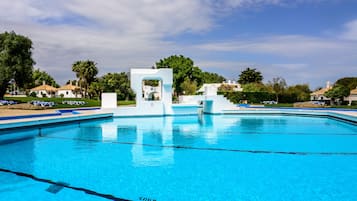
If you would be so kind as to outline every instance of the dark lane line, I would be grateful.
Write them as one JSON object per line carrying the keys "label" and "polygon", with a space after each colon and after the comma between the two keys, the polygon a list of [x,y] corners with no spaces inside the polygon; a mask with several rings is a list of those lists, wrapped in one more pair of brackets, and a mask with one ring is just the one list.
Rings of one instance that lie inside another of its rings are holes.
{"label": "dark lane line", "polygon": [[40,136],[44,138],[57,139],[69,140],[78,141],[83,141],[101,143],[111,143],[116,144],[133,145],[137,146],[156,147],[164,148],[179,149],[195,150],[208,151],[218,151],[239,152],[243,153],[264,154],[275,154],[296,155],[357,155],[357,152],[304,152],[282,151],[276,151],[260,150],[256,150],[234,149],[225,148],[207,147],[196,147],[177,145],[159,145],[142,143],[130,142],[107,141],[91,139],[71,138],[62,137],[46,136],[45,136]]}
{"label": "dark lane line", "polygon": [[59,186],[74,190],[79,191],[85,192],[87,194],[100,197],[111,200],[118,201],[129,201],[131,200],[116,197],[112,195],[108,194],[99,193],[97,192],[86,188],[78,187],[71,186],[67,184],[60,182],[55,182],[51,180],[47,179],[39,178],[31,174],[26,173],[22,172],[19,172],[6,169],[0,168],[0,172],[2,172],[14,174],[21,177],[25,177],[33,180],[45,183],[53,184]]}

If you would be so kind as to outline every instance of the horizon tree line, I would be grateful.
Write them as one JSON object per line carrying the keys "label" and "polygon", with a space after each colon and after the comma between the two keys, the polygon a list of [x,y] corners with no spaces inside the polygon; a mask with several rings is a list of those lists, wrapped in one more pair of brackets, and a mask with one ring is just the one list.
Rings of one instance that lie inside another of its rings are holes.
{"label": "horizon tree line", "polygon": [[[2,99],[9,85],[9,81],[15,79],[18,86],[22,88],[31,88],[40,85],[43,81],[55,87],[59,86],[53,77],[46,72],[39,69],[34,69],[35,62],[32,58],[32,41],[25,36],[19,35],[12,31],[0,34],[0,99]],[[108,73],[100,77],[97,77],[99,70],[96,62],[89,60],[75,61],[72,65],[72,71],[75,73],[78,80],[75,81],[80,87],[83,97],[89,98],[100,97],[102,92],[115,91],[118,95],[118,99],[128,100],[135,97],[134,93],[130,88],[128,73],[123,72],[115,73]],[[190,58],[182,55],[172,55],[156,62],[156,68],[173,68],[173,78],[174,98],[183,95],[191,95],[196,94],[197,90],[205,83],[221,83],[227,79],[216,73],[206,72],[194,65],[194,61]],[[238,83],[241,84],[244,92],[262,92],[275,93],[277,103],[281,95],[288,92],[297,94],[299,100],[308,100],[311,91],[308,84],[299,84],[291,86],[287,86],[285,79],[281,77],[274,78],[265,84],[262,82],[264,77],[256,68],[247,68],[241,72],[237,79]],[[357,86],[357,78],[343,78],[336,81],[336,86],[325,95],[333,98],[337,98],[348,93],[346,87],[350,89]],[[224,89],[229,91],[229,87]]]}

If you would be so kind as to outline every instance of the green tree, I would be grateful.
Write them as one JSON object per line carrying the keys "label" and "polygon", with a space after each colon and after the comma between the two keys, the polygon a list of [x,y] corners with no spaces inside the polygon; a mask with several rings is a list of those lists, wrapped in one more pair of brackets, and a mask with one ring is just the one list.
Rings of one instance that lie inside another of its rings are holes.
{"label": "green tree", "polygon": [[85,90],[84,93],[84,97],[87,97],[88,93],[87,94],[90,84],[94,81],[95,81],[96,76],[98,73],[98,68],[96,67],[96,63],[93,61],[87,60],[85,61],[76,61],[72,66],[72,71],[76,73],[77,78],[79,78],[79,82],[81,89],[83,86]]}
{"label": "green tree", "polygon": [[195,81],[192,81],[188,78],[187,77],[183,83],[182,82],[180,86],[183,91],[185,95],[194,95],[196,93],[197,89],[197,85]]}
{"label": "green tree", "polygon": [[76,85],[77,84],[77,80],[68,80],[66,83],[66,85],[71,83],[72,85]]}
{"label": "green tree", "polygon": [[43,85],[42,84],[44,80],[46,84],[56,87],[60,87],[59,86],[56,82],[53,77],[48,74],[48,73],[44,71],[40,71],[39,69],[35,69],[37,70],[33,71],[32,77],[33,81],[31,85],[31,87],[35,87],[41,85]]}
{"label": "green tree", "polygon": [[242,84],[255,83],[261,83],[263,79],[261,72],[260,72],[255,69],[248,68],[244,70],[243,70],[239,76],[238,81],[238,83]]}
{"label": "green tree", "polygon": [[156,63],[157,68],[172,68],[173,70],[173,86],[175,91],[175,95],[178,96],[178,95],[182,95],[184,90],[182,88],[180,84],[184,82],[186,78],[193,82],[195,81],[198,87],[202,85],[203,81],[202,71],[197,67],[194,66],[194,62],[189,58],[187,58],[181,55],[180,56],[174,55],[171,56],[163,59]]}
{"label": "green tree", "polygon": [[36,63],[32,58],[32,41],[28,38],[22,35],[18,35],[14,32],[7,32],[0,34],[0,99],[3,99],[3,97],[9,84],[9,80],[15,79],[17,86],[22,87],[26,87],[27,83],[31,83],[32,78],[33,65]]}
{"label": "green tree", "polygon": [[342,78],[338,80],[337,80],[335,84],[338,85],[344,86],[350,89],[351,90],[356,88],[357,86],[357,77],[344,77],[346,78]]}
{"label": "green tree", "polygon": [[144,80],[144,84],[148,86],[150,86],[157,87],[159,84],[160,80]]}
{"label": "green tree", "polygon": [[308,101],[310,99],[310,95],[311,91],[308,84],[298,84],[296,85],[287,87],[286,93],[295,95],[297,100],[295,100],[301,102],[305,101]]}
{"label": "green tree", "polygon": [[346,87],[342,85],[335,84],[334,87],[326,92],[325,93],[324,95],[329,98],[331,98],[331,104],[335,104],[333,103],[337,100],[343,100],[343,98],[348,96],[350,94],[350,90]]}
{"label": "green tree", "polygon": [[271,90],[266,86],[262,83],[250,83],[242,85],[243,91],[244,92],[271,92]]}
{"label": "green tree", "polygon": [[89,88],[88,93],[91,98],[92,98],[96,97],[99,101],[101,99],[101,95],[104,90],[104,86],[103,82],[100,81],[102,80],[97,80],[93,82],[92,82]]}
{"label": "green tree", "polygon": [[287,85],[285,79],[281,77],[275,77],[277,78],[273,78],[273,80],[268,82],[268,85],[275,94],[276,98],[276,102],[279,102],[279,96],[285,92]]}
{"label": "green tree", "polygon": [[202,75],[203,79],[203,83],[221,83],[226,80],[224,77],[216,73],[205,72],[204,71]]}
{"label": "green tree", "polygon": [[135,95],[133,91],[130,87],[130,82],[128,76],[128,74],[124,72],[120,72],[122,73],[109,73],[101,77],[100,81],[103,85],[103,91],[106,92],[116,92],[118,100],[133,100],[135,96]]}

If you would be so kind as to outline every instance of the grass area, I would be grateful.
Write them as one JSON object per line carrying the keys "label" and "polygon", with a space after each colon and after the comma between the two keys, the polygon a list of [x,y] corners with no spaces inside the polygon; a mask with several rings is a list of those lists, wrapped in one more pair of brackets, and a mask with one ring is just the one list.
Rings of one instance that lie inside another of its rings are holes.
{"label": "grass area", "polygon": [[293,103],[279,103],[277,104],[265,104],[264,107],[293,107]]}
{"label": "grass area", "polygon": [[353,109],[357,109],[357,105],[347,106],[349,105],[341,105],[339,106],[335,105],[330,108],[338,108]]}
{"label": "grass area", "polygon": [[118,106],[129,105],[134,105],[137,103],[133,100],[127,100],[129,101],[125,100],[119,100],[118,102],[117,100],[117,104]]}

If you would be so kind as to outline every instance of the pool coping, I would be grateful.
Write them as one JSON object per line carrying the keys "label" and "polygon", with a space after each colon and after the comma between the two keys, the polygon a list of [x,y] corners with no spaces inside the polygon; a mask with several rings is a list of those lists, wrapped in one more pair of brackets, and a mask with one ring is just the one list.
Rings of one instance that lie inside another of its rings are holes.
{"label": "pool coping", "polygon": [[[93,110],[91,111],[82,111],[78,113],[64,114],[66,113],[52,113],[40,115],[34,115],[29,118],[19,118],[4,120],[0,120],[0,131],[4,130],[20,128],[26,128],[34,126],[51,125],[61,123],[65,123],[81,121],[94,119],[105,118],[111,118],[115,117],[113,113],[109,112],[105,112],[100,110]],[[222,115],[290,115],[309,116],[324,117],[331,118],[348,122],[357,125],[357,112],[341,111],[320,111],[303,110],[303,109],[294,111],[290,110],[266,109],[260,108],[262,109],[250,109],[228,110],[223,110]],[[163,116],[175,116],[177,115],[160,115]],[[140,116],[143,117],[151,117],[149,116]],[[179,116],[185,115],[183,114],[178,115]]]}
{"label": "pool coping", "polygon": [[357,112],[345,111],[341,111],[327,110],[323,111],[319,110],[307,110],[301,109],[293,111],[291,110],[287,110],[281,109],[283,110],[275,109],[267,109],[259,108],[261,109],[233,110],[223,110],[222,114],[225,115],[231,115],[238,114],[245,115],[243,114],[250,115],[260,115],[258,114],[265,115],[291,115],[310,116],[325,117],[330,118],[347,121],[352,123],[357,124]]}
{"label": "pool coping", "polygon": [[46,125],[51,125],[60,123],[64,123],[80,121],[95,119],[113,117],[113,113],[104,112],[98,111],[91,111],[85,112],[81,111],[80,113],[64,114],[51,113],[29,118],[21,118],[5,120],[1,120],[0,123],[0,131],[3,130],[14,129],[19,128],[23,128],[35,126]]}

